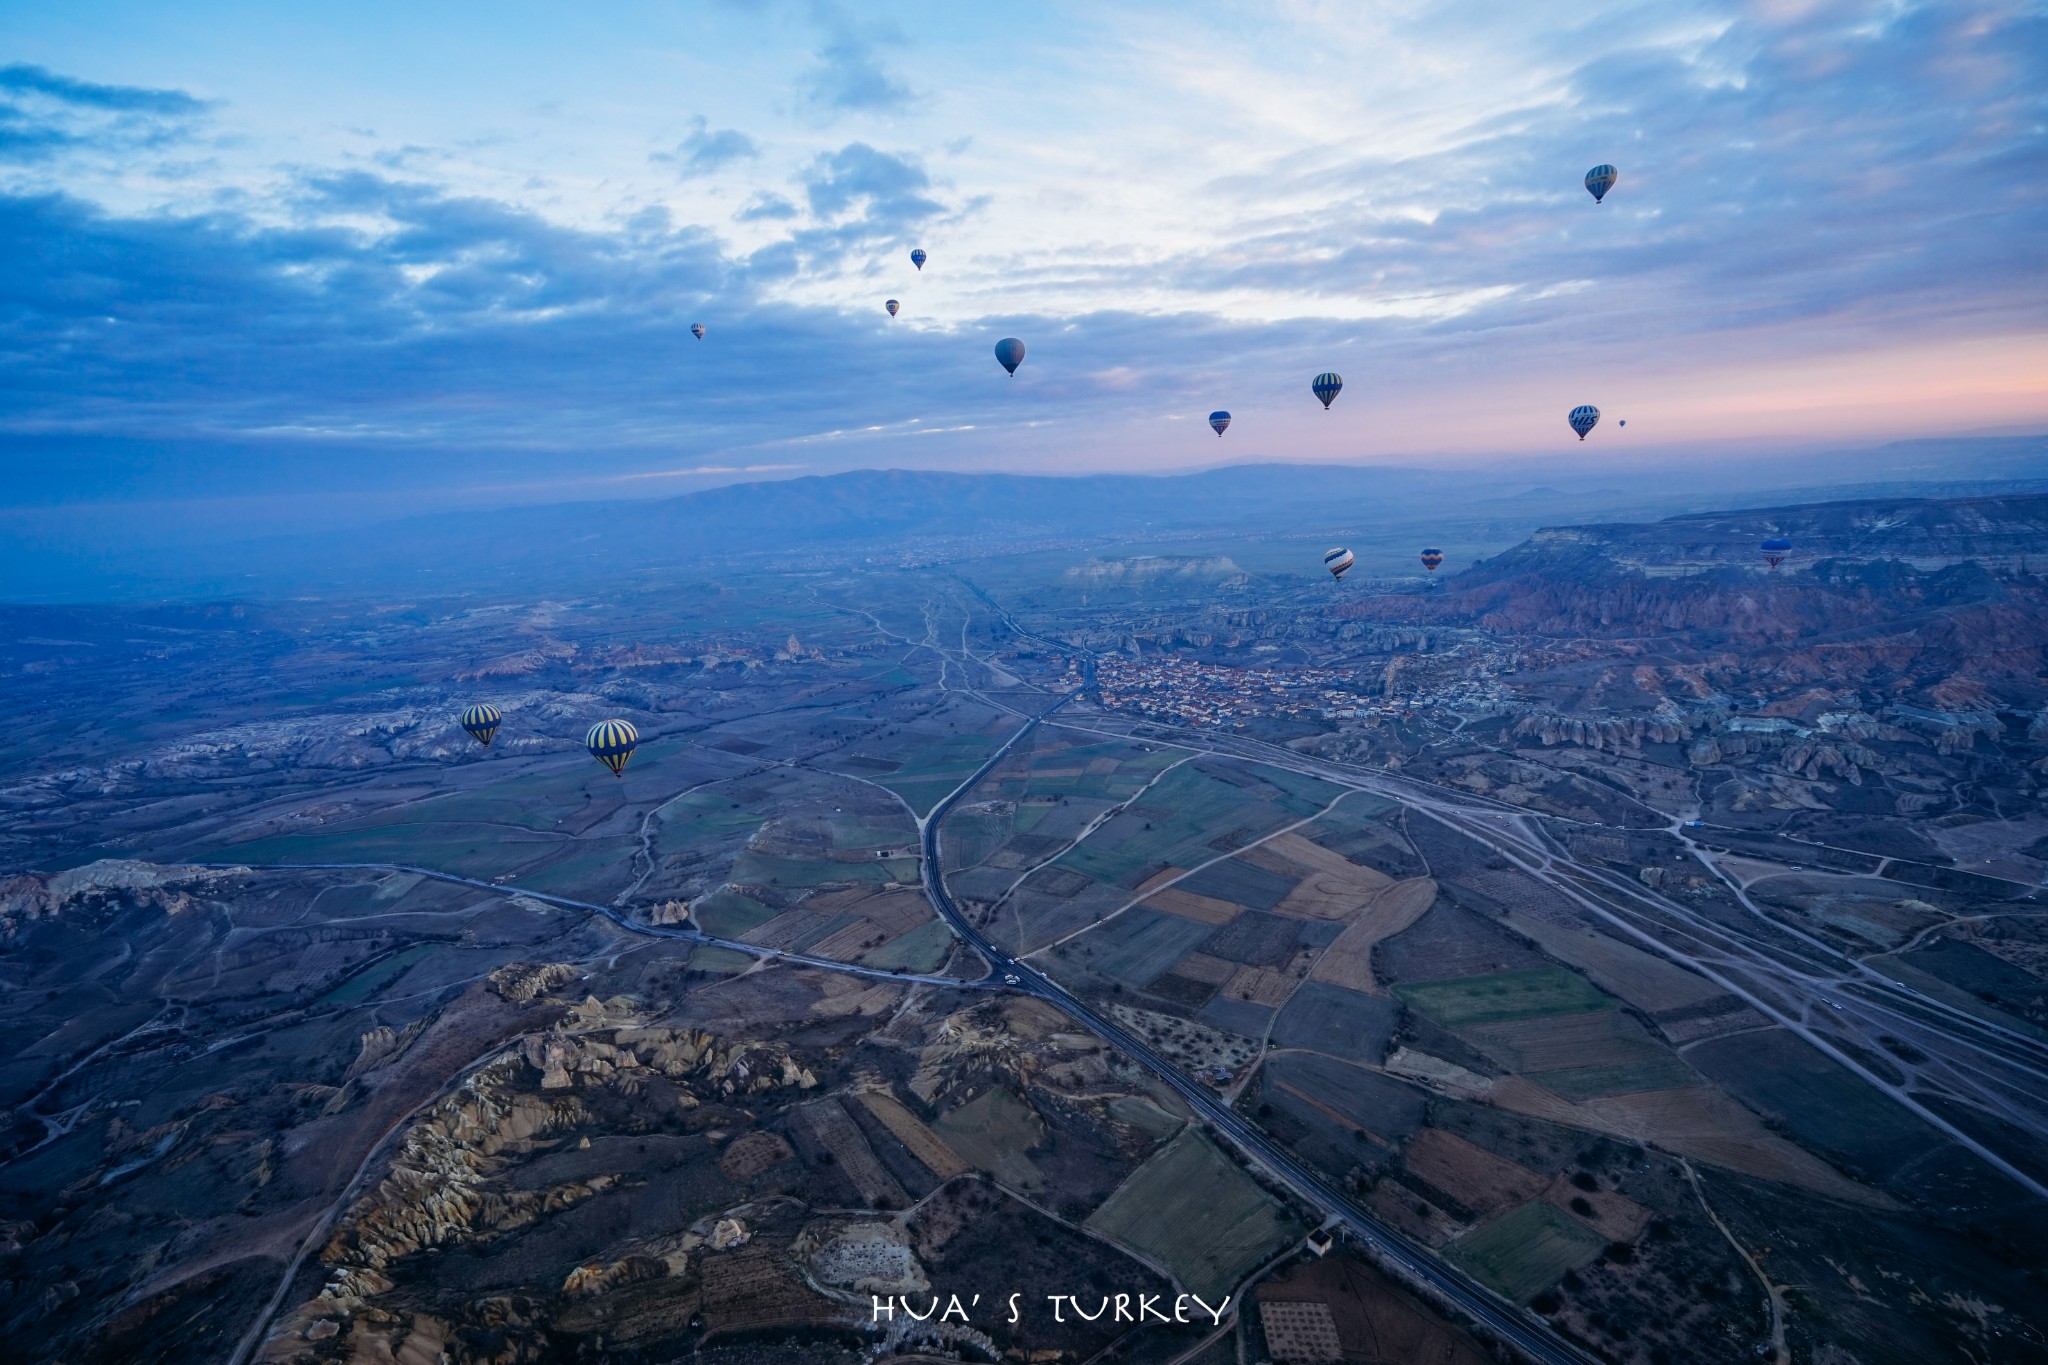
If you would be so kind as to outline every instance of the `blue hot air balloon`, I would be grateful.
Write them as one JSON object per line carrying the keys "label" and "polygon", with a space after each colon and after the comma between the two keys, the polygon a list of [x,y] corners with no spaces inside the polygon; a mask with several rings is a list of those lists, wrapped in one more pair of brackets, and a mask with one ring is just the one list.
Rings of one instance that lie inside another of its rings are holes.
{"label": "blue hot air balloon", "polygon": [[921,272],[922,267],[928,259],[927,253],[921,248],[914,248],[910,254],[910,258],[917,269]]}
{"label": "blue hot air balloon", "polygon": [[700,340],[704,337],[706,330],[703,324],[697,323],[691,326],[690,330],[694,337]]}
{"label": "blue hot air balloon", "polygon": [[885,306],[888,313],[893,319],[898,313],[900,305],[898,300],[894,299],[890,299],[886,301]]}
{"label": "blue hot air balloon", "polygon": [[1003,338],[997,342],[994,348],[995,357],[1013,377],[1025,356],[1026,350],[1025,344],[1021,340],[1014,338]]}
{"label": "blue hot air balloon", "polygon": [[1604,163],[1589,170],[1585,177],[1585,186],[1598,203],[1603,201],[1605,195],[1618,182],[1618,171],[1613,165]]}
{"label": "blue hot air balloon", "polygon": [[1325,372],[1316,376],[1312,383],[1312,391],[1327,410],[1341,391],[1343,384],[1342,378],[1333,372]]}
{"label": "blue hot air balloon", "polygon": [[1340,580],[1344,573],[1352,567],[1355,561],[1354,554],[1347,548],[1338,547],[1328,550],[1323,558],[1326,568],[1335,578]]}
{"label": "blue hot air balloon", "polygon": [[502,722],[502,717],[497,708],[488,704],[474,704],[465,709],[460,718],[461,727],[485,748],[489,747]]}
{"label": "blue hot air balloon", "polygon": [[1775,569],[1790,553],[1792,545],[1789,539],[1781,537],[1773,537],[1764,540],[1760,547],[1765,561],[1770,568]]}
{"label": "blue hot air balloon", "polygon": [[1231,423],[1231,415],[1228,411],[1218,410],[1210,414],[1208,420],[1209,424],[1220,438]]}
{"label": "blue hot air balloon", "polygon": [[1568,423],[1582,441],[1598,422],[1600,414],[1598,408],[1589,404],[1583,404],[1573,408],[1568,415]]}
{"label": "blue hot air balloon", "polygon": [[1626,419],[1622,419],[1617,423],[1618,427],[1626,427]]}

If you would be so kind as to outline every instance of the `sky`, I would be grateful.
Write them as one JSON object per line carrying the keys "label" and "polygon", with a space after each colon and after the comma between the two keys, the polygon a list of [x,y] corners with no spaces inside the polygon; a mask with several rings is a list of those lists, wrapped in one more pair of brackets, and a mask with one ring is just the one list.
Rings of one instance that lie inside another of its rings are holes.
{"label": "sky", "polygon": [[[1719,452],[2048,426],[2048,4],[1840,0],[1534,4],[1339,0],[938,6],[805,0],[552,4],[68,3],[8,7],[0,50],[0,521],[116,504],[162,517],[312,516],[319,506],[391,509],[686,492],[721,482],[863,467],[1161,472],[1242,460],[1501,461],[1712,459]],[[1564,414],[1587,401],[1608,417],[1580,451]],[[1030,349],[1014,380],[990,352],[1012,334]],[[1621,171],[1603,205],[1580,182],[1601,161]],[[1322,369],[1346,380],[1327,414],[1308,391]],[[1236,414],[1221,442],[1204,422],[1215,407]]]}

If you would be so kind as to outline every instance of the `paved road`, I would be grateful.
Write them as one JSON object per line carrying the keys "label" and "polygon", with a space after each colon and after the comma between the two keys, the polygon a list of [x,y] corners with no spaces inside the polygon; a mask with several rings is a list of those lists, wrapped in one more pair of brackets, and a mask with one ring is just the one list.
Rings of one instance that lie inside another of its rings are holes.
{"label": "paved road", "polygon": [[979,784],[1040,722],[1070,701],[1072,694],[1025,724],[965,782],[937,804],[920,824],[924,889],[931,902],[959,936],[991,965],[984,985],[1003,986],[1041,999],[1064,1011],[1149,1070],[1178,1093],[1200,1117],[1290,1186],[1301,1198],[1333,1213],[1335,1221],[1381,1261],[1397,1268],[1412,1281],[1473,1319],[1482,1329],[1541,1365],[1586,1365],[1595,1359],[1557,1335],[1532,1315],[1485,1290],[1418,1245],[1356,1209],[1347,1198],[1208,1090],[1114,1021],[1102,1015],[1039,972],[995,946],[965,919],[944,885],[938,837],[943,818],[959,798]]}

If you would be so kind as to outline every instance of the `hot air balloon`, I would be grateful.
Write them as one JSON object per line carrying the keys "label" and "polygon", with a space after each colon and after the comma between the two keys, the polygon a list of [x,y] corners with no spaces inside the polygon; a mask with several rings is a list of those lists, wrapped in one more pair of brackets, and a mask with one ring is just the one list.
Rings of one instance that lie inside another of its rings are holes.
{"label": "hot air balloon", "polygon": [[1003,338],[997,342],[994,348],[995,357],[1013,377],[1025,356],[1026,350],[1025,344],[1021,340],[1014,338]]}
{"label": "hot air balloon", "polygon": [[475,704],[465,709],[460,718],[461,727],[483,747],[488,748],[501,724],[502,716],[496,708],[487,704]]}
{"label": "hot air balloon", "polygon": [[1226,411],[1219,410],[1209,414],[1208,423],[1220,438],[1231,423],[1231,414]]}
{"label": "hot air balloon", "polygon": [[1790,553],[1792,545],[1789,539],[1781,537],[1773,537],[1764,540],[1760,547],[1766,563],[1771,569],[1775,569]]}
{"label": "hot air balloon", "polygon": [[921,272],[922,267],[928,259],[927,253],[921,248],[914,248],[910,254],[910,258],[917,269]]}
{"label": "hot air balloon", "polygon": [[1443,561],[1444,555],[1440,548],[1429,547],[1422,550],[1419,559],[1429,573],[1434,574]]}
{"label": "hot air balloon", "polygon": [[615,776],[621,776],[638,743],[637,729],[629,722],[619,718],[598,723],[591,728],[586,741],[590,754],[613,772]]}
{"label": "hot air balloon", "polygon": [[1568,415],[1568,423],[1582,442],[1599,420],[1599,410],[1594,405],[1583,404],[1573,408]]}
{"label": "hot air balloon", "polygon": [[894,299],[890,299],[886,301],[885,306],[888,313],[893,319],[898,313],[900,305],[898,300]]}
{"label": "hot air balloon", "polygon": [[1327,410],[1340,392],[1343,386],[1342,378],[1333,372],[1324,372],[1314,379],[1312,385],[1313,392]]}
{"label": "hot air balloon", "polygon": [[1618,427],[1626,427],[1626,419],[1622,419],[1617,423]]}
{"label": "hot air balloon", "polygon": [[703,324],[697,323],[692,325],[690,330],[694,337],[700,340],[704,337],[706,330]]}
{"label": "hot air balloon", "polygon": [[1585,186],[1598,203],[1604,200],[1604,196],[1618,182],[1618,171],[1613,165],[1604,163],[1589,170],[1585,177]]}
{"label": "hot air balloon", "polygon": [[1346,548],[1339,547],[1328,550],[1322,559],[1327,570],[1337,579],[1341,580],[1342,575],[1351,568],[1354,562],[1354,555]]}

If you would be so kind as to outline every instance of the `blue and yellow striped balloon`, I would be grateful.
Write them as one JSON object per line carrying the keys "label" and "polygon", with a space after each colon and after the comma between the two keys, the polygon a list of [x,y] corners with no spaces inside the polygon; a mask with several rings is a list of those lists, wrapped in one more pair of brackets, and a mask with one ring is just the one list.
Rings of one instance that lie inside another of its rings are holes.
{"label": "blue and yellow striped balloon", "polygon": [[502,716],[496,708],[487,704],[476,704],[465,709],[460,718],[461,727],[483,747],[488,748],[501,724]]}
{"label": "blue and yellow striped balloon", "polygon": [[635,751],[638,741],[637,729],[629,722],[621,718],[597,723],[590,730],[587,739],[587,746],[592,756],[609,768],[616,777],[620,775]]}
{"label": "blue and yellow striped balloon", "polygon": [[1585,175],[1585,186],[1598,203],[1604,201],[1604,197],[1618,181],[1618,171],[1612,164],[1603,164],[1591,168]]}

